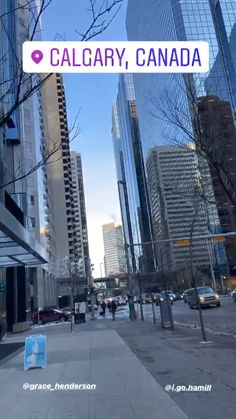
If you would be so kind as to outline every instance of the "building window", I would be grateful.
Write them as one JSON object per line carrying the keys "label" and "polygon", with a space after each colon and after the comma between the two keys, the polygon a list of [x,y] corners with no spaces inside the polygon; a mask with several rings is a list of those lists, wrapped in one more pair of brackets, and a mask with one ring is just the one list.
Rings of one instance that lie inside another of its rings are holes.
{"label": "building window", "polygon": [[33,228],[35,228],[36,224],[35,219],[35,217],[28,217],[28,227]]}
{"label": "building window", "polygon": [[35,199],[34,195],[30,195],[29,197],[29,201],[30,205],[34,206],[35,204]]}
{"label": "building window", "polygon": [[28,176],[27,181],[27,185],[30,187],[34,186],[34,178],[32,176]]}

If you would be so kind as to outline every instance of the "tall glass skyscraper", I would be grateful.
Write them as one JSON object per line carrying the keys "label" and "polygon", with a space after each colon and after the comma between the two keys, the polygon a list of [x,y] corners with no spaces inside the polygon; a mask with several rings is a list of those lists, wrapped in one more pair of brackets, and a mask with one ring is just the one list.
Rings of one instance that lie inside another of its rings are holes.
{"label": "tall glass skyscraper", "polygon": [[[160,2],[149,0],[145,3],[141,0],[129,0],[128,4],[126,24],[128,38],[131,42],[135,40],[160,41],[208,41],[210,48],[210,72],[191,76],[194,83],[194,89],[197,97],[216,93],[222,100],[229,100],[234,116],[236,107],[236,2],[227,0],[190,1],[186,0],[167,0]],[[134,80],[135,90],[140,121],[141,136],[145,154],[149,146],[159,145],[168,142],[173,134],[184,137],[176,128],[173,130],[168,122],[161,120],[157,121],[157,107],[165,105],[166,101],[166,95],[171,98],[176,98],[178,104],[182,103],[182,106],[186,106],[186,97],[184,93],[184,79],[182,75],[164,74],[134,74]]]}
{"label": "tall glass skyscraper", "polygon": [[139,123],[137,116],[133,79],[131,75],[128,74],[124,75],[120,75],[117,98],[116,102],[113,104],[112,127],[113,140],[117,172],[117,177],[124,233],[126,242],[131,245],[129,254],[131,265],[133,271],[149,272],[154,270],[154,259],[150,245],[133,247],[133,244],[141,243],[150,241],[152,236],[151,229],[149,203],[147,193],[145,172],[141,142],[140,138]]}
{"label": "tall glass skyscraper", "polygon": [[[158,146],[169,145],[179,145],[190,141],[194,134],[194,128],[192,124],[193,112],[193,103],[190,104],[188,88],[195,104],[202,103],[203,97],[205,102],[222,101],[222,108],[229,110],[229,118],[235,122],[236,108],[236,1],[216,0],[195,1],[185,0],[167,0],[163,1],[149,0],[145,3],[141,0],[128,0],[126,24],[129,41],[208,41],[210,49],[210,68],[208,73],[190,75],[174,74],[134,74],[134,83],[143,152],[146,160],[150,150]],[[215,204],[207,204],[206,209],[208,213],[209,223],[209,228],[212,232],[225,231],[222,227],[219,208],[217,213]],[[201,173],[201,177],[207,185],[207,194],[216,197],[215,185],[210,182],[209,169],[203,162],[204,168]],[[222,255],[222,266],[224,263],[224,252],[217,252]],[[221,126],[220,132],[224,131]]]}

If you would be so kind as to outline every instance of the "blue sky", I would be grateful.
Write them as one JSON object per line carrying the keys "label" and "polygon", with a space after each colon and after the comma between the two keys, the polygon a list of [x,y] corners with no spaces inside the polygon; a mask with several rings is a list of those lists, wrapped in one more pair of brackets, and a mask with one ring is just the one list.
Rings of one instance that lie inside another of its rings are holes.
{"label": "blue sky", "polygon": [[[90,254],[92,261],[95,265],[94,276],[100,276],[100,264],[104,257],[102,234],[102,224],[111,221],[113,216],[120,218],[113,151],[111,135],[111,113],[112,103],[116,96],[118,79],[118,75],[110,74],[105,75],[99,74],[64,74],[69,125],[73,123],[76,115],[80,110],[79,123],[81,132],[78,140],[73,143],[71,148],[78,151],[82,154],[86,198],[87,214],[89,234]],[[43,33],[43,40],[53,40],[60,37],[64,40],[79,40],[79,36],[75,31],[83,32],[88,27],[90,15],[87,10],[89,1],[85,0],[54,0],[45,12],[42,19]],[[124,4],[116,18],[105,32],[94,40],[99,41],[126,40],[125,24],[126,0],[124,0]]]}

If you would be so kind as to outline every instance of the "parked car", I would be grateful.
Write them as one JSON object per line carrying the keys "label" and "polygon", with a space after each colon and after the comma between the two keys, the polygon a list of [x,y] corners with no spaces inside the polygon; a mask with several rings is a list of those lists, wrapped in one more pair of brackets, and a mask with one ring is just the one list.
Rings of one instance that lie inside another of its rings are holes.
{"label": "parked car", "polygon": [[174,302],[174,296],[175,296],[172,291],[166,290],[168,291],[161,291],[159,295],[159,299],[156,300],[156,305],[159,305],[160,301],[164,301],[166,298],[167,297],[170,301],[172,305]]}
{"label": "parked car", "polygon": [[218,307],[221,305],[220,300],[219,294],[214,291],[211,287],[207,286],[203,286],[201,287],[197,287],[197,295],[196,297],[195,289],[193,288],[189,290],[188,297],[187,296],[188,303],[190,308],[198,308],[198,303],[202,307],[210,307],[208,306],[214,305]]}
{"label": "parked car", "polygon": [[232,291],[231,295],[234,302],[236,302],[236,288]]}
{"label": "parked car", "polygon": [[[61,308],[61,311],[67,315],[70,320],[71,316],[71,308],[69,307],[63,307],[65,308]],[[74,315],[74,308],[72,308],[72,315]]]}
{"label": "parked car", "polygon": [[[47,309],[45,310],[40,310],[38,314],[38,312],[36,312],[32,313],[31,318],[33,324],[38,324],[36,323],[43,324],[44,324],[48,322],[58,321],[63,322],[69,320],[69,315],[61,310],[57,309]],[[38,318],[38,316],[39,317],[39,321]]]}

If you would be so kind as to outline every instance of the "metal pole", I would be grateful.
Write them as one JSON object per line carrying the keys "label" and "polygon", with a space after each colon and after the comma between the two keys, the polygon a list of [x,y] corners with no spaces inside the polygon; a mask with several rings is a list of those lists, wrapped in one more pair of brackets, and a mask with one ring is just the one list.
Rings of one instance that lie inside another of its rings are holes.
{"label": "metal pole", "polygon": [[207,340],[207,338],[205,329],[203,319],[202,310],[199,297],[197,290],[197,288],[195,278],[193,280],[194,283],[195,295],[197,302],[199,313],[199,318],[203,340],[205,343]]}
{"label": "metal pole", "polygon": [[38,311],[37,309],[38,313],[38,326],[40,323],[40,310],[39,295],[39,289],[38,292]]}
{"label": "metal pole", "polygon": [[69,259],[68,263],[69,271],[71,286],[71,296],[70,300],[71,313],[70,330],[72,333],[73,331],[73,290],[72,275],[71,262]]}
{"label": "metal pole", "polygon": [[138,283],[139,287],[140,301],[140,317],[143,322],[144,320],[143,308],[142,299],[142,290],[141,279],[139,275],[139,272],[138,275]]}
{"label": "metal pole", "polygon": [[225,293],[224,279],[224,276],[221,275],[220,277],[221,279],[221,287],[223,291],[224,295]]}
{"label": "metal pole", "polygon": [[92,287],[90,288],[91,292],[90,290],[91,294],[91,320],[95,320],[96,319],[95,312],[94,303],[94,299],[95,297],[93,288]]}
{"label": "metal pole", "polygon": [[[126,263],[127,267],[128,285],[128,289],[131,296],[131,301],[129,304],[129,316],[130,320],[134,320],[136,318],[133,300],[133,289],[131,275],[130,267],[129,252],[129,245],[128,245],[126,237],[124,220],[123,216],[122,205],[120,189],[120,185],[123,185],[124,189],[124,196],[127,215],[128,216],[128,196],[126,182],[122,181],[117,181],[119,198],[120,203],[122,220],[123,228],[124,246]],[[131,258],[132,262],[133,270],[136,271],[136,265],[134,253],[134,250],[131,246]],[[132,234],[131,223],[128,217],[128,227],[129,235],[132,241]]]}
{"label": "metal pole", "polygon": [[213,287],[215,291],[217,291],[217,287],[216,282],[214,270],[212,258],[212,255],[210,247],[210,239],[207,239],[207,246],[209,258],[211,274],[212,279],[213,283]]}
{"label": "metal pole", "polygon": [[163,276],[163,282],[165,294],[165,298],[167,303],[168,312],[169,322],[170,320],[170,325],[172,332],[174,329],[174,324],[172,312],[171,306],[171,302],[167,291],[166,281],[165,274]]}
{"label": "metal pole", "polygon": [[154,305],[154,299],[152,295],[152,305],[153,319],[153,323],[156,324],[156,319]]}

